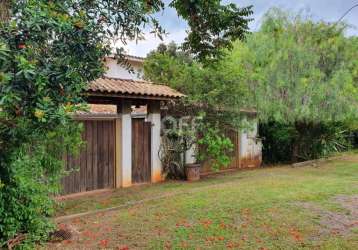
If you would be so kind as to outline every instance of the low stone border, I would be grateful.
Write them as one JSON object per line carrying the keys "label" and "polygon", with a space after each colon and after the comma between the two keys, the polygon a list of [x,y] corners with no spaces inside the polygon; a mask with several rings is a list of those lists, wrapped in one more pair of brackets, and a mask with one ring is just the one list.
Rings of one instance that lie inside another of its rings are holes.
{"label": "low stone border", "polygon": [[74,193],[73,194],[61,195],[54,197],[55,200],[58,201],[70,200],[87,196],[96,195],[105,194],[110,193],[115,191],[115,189],[101,189],[97,190],[89,191],[84,192]]}
{"label": "low stone border", "polygon": [[344,156],[333,156],[335,157],[319,158],[321,159],[312,160],[301,162],[291,164],[292,167],[297,167],[312,166],[316,166],[321,163],[324,163],[329,161],[338,160],[342,159]]}

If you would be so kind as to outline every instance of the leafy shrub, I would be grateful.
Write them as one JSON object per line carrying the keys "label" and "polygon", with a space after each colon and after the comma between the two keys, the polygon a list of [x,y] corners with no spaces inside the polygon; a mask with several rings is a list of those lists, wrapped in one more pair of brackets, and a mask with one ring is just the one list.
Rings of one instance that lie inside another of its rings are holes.
{"label": "leafy shrub", "polygon": [[315,159],[331,155],[332,153],[344,151],[351,148],[352,140],[352,133],[345,124],[340,123],[318,124],[307,124],[293,125],[274,122],[270,122],[260,124],[259,133],[261,138],[263,138],[263,159],[265,163],[291,162]]}
{"label": "leafy shrub", "polygon": [[230,153],[233,149],[233,145],[230,139],[220,132],[218,128],[209,127],[204,131],[202,133],[202,137],[198,141],[199,146],[200,144],[199,159],[202,161],[207,160],[211,160],[211,165],[213,170],[219,170],[220,167],[227,166],[231,161],[230,157]]}
{"label": "leafy shrub", "polygon": [[204,120],[200,119],[196,119],[197,123],[195,127],[185,126],[178,128],[166,129],[166,133],[164,133],[162,137],[160,151],[159,153],[161,161],[163,165],[163,169],[169,179],[185,179],[185,152],[195,145],[196,155],[197,162],[210,161],[213,170],[217,170],[221,167],[227,166],[230,162],[230,152],[234,149],[230,139],[225,136],[218,127],[212,124],[206,124]]}
{"label": "leafy shrub", "polygon": [[38,134],[34,136],[32,142],[24,144],[16,151],[11,155],[9,165],[4,171],[8,171],[6,175],[2,174],[0,180],[0,246],[6,245],[7,241],[21,235],[25,236],[21,247],[31,247],[33,243],[46,239],[49,232],[55,228],[50,219],[54,212],[54,202],[50,194],[54,195],[58,194],[60,187],[60,178],[64,175],[62,157],[65,151],[78,152],[81,141],[81,132],[82,126],[69,122],[60,125],[52,131],[44,135]]}
{"label": "leafy shrub", "polygon": [[[161,37],[165,32],[152,14],[165,8],[164,1],[136,1],[132,0],[110,1],[104,0],[84,1],[62,0],[51,1],[47,0],[1,0],[0,5],[0,181],[1,185],[0,216],[0,243],[4,243],[9,239],[20,234],[27,234],[27,241],[42,239],[50,228],[47,217],[52,213],[51,201],[46,195],[56,190],[62,167],[60,158],[66,146],[77,145],[78,132],[70,130],[68,122],[68,114],[77,111],[83,102],[83,94],[90,82],[102,76],[104,72],[104,58],[112,53],[112,40],[120,38],[123,42],[142,37],[144,26],[151,25],[151,32]],[[192,15],[200,16],[200,20],[189,22],[190,29],[189,36],[194,36],[202,39],[190,39],[185,42],[185,48],[195,53],[198,58],[221,56],[221,48],[231,48],[230,40],[243,39],[247,31],[251,7],[239,8],[232,4],[224,5],[217,1],[205,1],[189,8],[181,1],[173,1],[171,6],[175,8],[180,16],[187,20],[191,20]],[[116,55],[118,62],[126,65],[122,48],[118,48]],[[204,44],[210,42],[215,38],[216,43],[208,49]],[[222,21],[216,23],[210,22],[214,18]],[[198,27],[204,33],[198,34]],[[220,33],[219,38],[213,31]]]}

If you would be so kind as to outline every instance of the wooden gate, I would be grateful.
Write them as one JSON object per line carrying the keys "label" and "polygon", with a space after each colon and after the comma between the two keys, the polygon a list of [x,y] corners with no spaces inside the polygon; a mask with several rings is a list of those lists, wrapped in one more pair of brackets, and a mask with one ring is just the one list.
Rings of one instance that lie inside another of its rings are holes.
{"label": "wooden gate", "polygon": [[230,154],[231,160],[230,164],[226,167],[229,168],[240,168],[240,158],[239,137],[239,133],[237,130],[233,129],[227,129],[225,132],[225,136],[230,139],[230,140],[233,145],[233,149]]}
{"label": "wooden gate", "polygon": [[[219,171],[220,170],[223,170],[239,168],[241,167],[240,148],[240,138],[239,133],[237,130],[228,128],[227,130],[226,128],[224,133],[226,137],[230,139],[230,140],[233,145],[233,150],[231,151],[229,156],[231,160],[228,166],[224,167],[220,167]],[[203,166],[201,172],[204,173],[209,173],[213,171],[212,168],[212,163],[211,161],[207,161],[203,163]]]}
{"label": "wooden gate", "polygon": [[145,122],[145,120],[141,118],[132,119],[132,183],[145,183],[151,181],[151,122]]}
{"label": "wooden gate", "polygon": [[72,172],[72,173],[62,179],[63,190],[63,194],[67,194],[94,190],[98,189],[113,188],[114,186],[115,170],[115,120],[83,120],[84,128],[82,138],[85,144],[81,151],[79,156],[74,157],[69,154],[65,155],[66,169],[70,170],[75,168],[80,170]]}

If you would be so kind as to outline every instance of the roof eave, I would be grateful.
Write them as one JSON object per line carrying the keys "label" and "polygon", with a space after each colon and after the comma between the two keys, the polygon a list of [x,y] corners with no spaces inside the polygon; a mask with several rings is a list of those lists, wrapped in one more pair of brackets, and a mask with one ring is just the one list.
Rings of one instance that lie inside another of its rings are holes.
{"label": "roof eave", "polygon": [[[144,63],[145,58],[143,57],[128,55],[126,55],[124,56],[126,60],[136,62]],[[117,57],[113,54],[112,54],[108,56],[106,57],[108,58],[114,59]]]}
{"label": "roof eave", "polygon": [[133,99],[152,100],[160,100],[158,101],[165,100],[177,100],[182,98],[185,96],[171,96],[151,95],[131,94],[120,93],[108,92],[92,91],[88,91],[84,94],[87,96],[94,97],[108,97],[112,98],[129,99]]}

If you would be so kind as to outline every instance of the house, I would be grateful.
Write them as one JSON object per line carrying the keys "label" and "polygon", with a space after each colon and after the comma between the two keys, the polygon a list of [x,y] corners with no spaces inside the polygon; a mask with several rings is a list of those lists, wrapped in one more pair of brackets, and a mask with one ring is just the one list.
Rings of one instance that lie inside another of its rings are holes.
{"label": "house", "polygon": [[[83,139],[86,143],[79,156],[75,157],[69,154],[64,156],[68,171],[78,166],[80,171],[75,171],[62,179],[63,194],[68,194],[103,189],[110,189],[130,186],[135,184],[159,182],[163,180],[162,166],[159,157],[159,151],[161,140],[161,116],[160,103],[180,98],[184,95],[167,86],[155,84],[143,80],[143,66],[144,58],[132,56],[127,56],[127,60],[134,71],[130,73],[123,65],[118,64],[114,57],[106,58],[107,71],[104,77],[91,83],[86,94],[87,100],[90,105],[91,112],[78,114],[74,117],[84,125]],[[257,128],[244,132],[234,132],[229,135],[235,147],[230,168],[258,167],[261,163],[261,146],[256,141]],[[188,164],[193,161],[193,153],[189,150],[186,158]],[[248,116],[255,116],[255,111],[249,111]],[[203,172],[209,170],[209,166],[204,166]]]}

